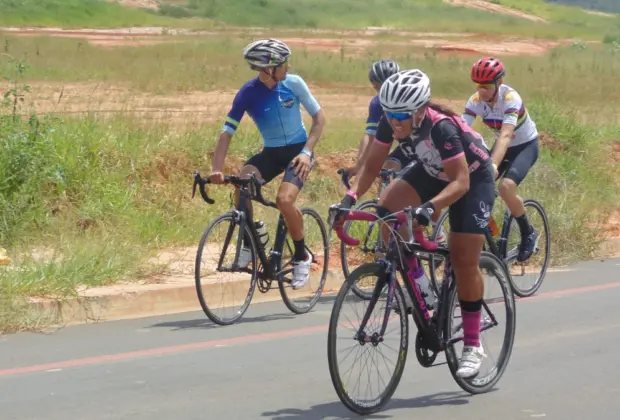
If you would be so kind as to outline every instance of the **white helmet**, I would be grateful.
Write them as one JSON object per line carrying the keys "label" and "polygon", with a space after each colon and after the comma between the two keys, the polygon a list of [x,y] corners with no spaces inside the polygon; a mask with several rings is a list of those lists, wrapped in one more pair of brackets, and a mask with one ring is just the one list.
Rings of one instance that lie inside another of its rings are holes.
{"label": "white helmet", "polygon": [[384,111],[389,112],[415,112],[430,101],[431,94],[430,85],[430,81],[427,75],[417,68],[412,70],[403,70],[389,77],[383,84],[379,92],[380,103]]}
{"label": "white helmet", "polygon": [[244,58],[253,70],[259,70],[265,68],[276,67],[286,62],[291,54],[291,51],[287,45],[281,41],[276,39],[263,39],[251,43],[245,47],[243,54]]}

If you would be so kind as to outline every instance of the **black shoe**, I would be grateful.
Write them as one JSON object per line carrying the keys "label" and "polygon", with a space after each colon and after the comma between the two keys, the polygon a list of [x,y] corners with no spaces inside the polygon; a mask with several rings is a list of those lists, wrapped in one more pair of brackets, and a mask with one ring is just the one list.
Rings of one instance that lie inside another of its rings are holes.
{"label": "black shoe", "polygon": [[517,262],[523,262],[530,258],[536,246],[537,234],[536,230],[530,224],[530,232],[527,236],[523,237],[521,243],[519,247],[519,252],[517,258]]}

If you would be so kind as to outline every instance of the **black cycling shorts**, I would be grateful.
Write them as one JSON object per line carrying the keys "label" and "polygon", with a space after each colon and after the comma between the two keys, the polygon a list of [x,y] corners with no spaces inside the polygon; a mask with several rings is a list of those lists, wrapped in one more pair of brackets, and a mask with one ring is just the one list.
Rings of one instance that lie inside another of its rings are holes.
{"label": "black cycling shorts", "polygon": [[[291,163],[294,158],[302,152],[306,142],[296,144],[278,147],[266,147],[259,153],[251,157],[245,164],[254,166],[257,168],[265,182],[268,183],[284,171],[284,176],[282,182],[287,182],[296,185],[300,190],[303,186],[304,182],[295,173],[296,169],[292,167]],[[314,159],[312,159],[311,166],[311,171],[314,165]]]}
{"label": "black cycling shorts", "polygon": [[530,142],[507,148],[504,158],[498,168],[498,172],[502,178],[507,178],[512,180],[518,185],[522,182],[535,162],[537,161],[539,154],[538,138],[536,138]]}
{"label": "black cycling shorts", "polygon": [[[467,193],[457,201],[449,206],[449,216],[450,230],[457,233],[483,234],[488,225],[490,215],[491,215],[495,199],[495,185],[493,177],[493,171],[489,162],[486,167],[481,167],[470,174],[470,187]],[[429,201],[440,193],[449,183],[430,176],[426,171],[421,163],[409,166],[407,171],[402,171],[399,177],[408,183],[419,195],[422,203]]]}

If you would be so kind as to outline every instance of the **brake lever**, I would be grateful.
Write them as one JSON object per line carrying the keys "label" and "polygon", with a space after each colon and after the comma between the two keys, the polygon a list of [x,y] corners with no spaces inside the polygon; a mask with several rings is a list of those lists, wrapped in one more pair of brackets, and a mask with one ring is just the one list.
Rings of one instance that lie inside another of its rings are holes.
{"label": "brake lever", "polygon": [[197,171],[196,170],[194,177],[194,183],[193,187],[192,198],[194,197],[196,185],[198,185],[200,193],[204,201],[208,203],[209,204],[214,204],[215,200],[211,199],[208,195],[205,187],[209,182],[208,180],[206,181],[201,177],[199,172]]}
{"label": "brake lever", "polygon": [[349,181],[350,177],[347,171],[343,168],[342,168],[337,171],[337,172],[340,176],[341,174],[341,180],[345,187],[350,190],[351,188],[350,183]]}

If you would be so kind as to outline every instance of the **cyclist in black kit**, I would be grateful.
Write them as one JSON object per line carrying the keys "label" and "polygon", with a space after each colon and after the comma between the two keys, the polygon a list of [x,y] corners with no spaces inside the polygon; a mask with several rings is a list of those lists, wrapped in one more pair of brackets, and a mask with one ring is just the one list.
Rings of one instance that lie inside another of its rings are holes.
{"label": "cyclist in black kit", "polygon": [[398,178],[385,190],[379,202],[386,213],[399,211],[408,206],[422,207],[415,217],[419,224],[428,226],[434,213],[448,206],[450,227],[449,244],[463,319],[464,337],[464,348],[457,375],[464,378],[477,376],[485,354],[480,342],[480,326],[483,291],[482,273],[479,268],[479,260],[485,238],[484,230],[487,226],[494,202],[494,173],[488,149],[485,145],[481,135],[469,127],[458,114],[444,107],[431,102],[430,80],[421,70],[403,70],[384,81],[379,95],[384,114],[379,123],[376,137],[368,152],[368,160],[340,205],[349,208],[355,204],[357,198],[366,192],[379,172],[394,139],[415,149],[417,163],[401,173]]}

